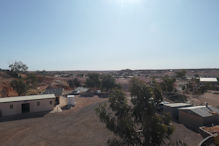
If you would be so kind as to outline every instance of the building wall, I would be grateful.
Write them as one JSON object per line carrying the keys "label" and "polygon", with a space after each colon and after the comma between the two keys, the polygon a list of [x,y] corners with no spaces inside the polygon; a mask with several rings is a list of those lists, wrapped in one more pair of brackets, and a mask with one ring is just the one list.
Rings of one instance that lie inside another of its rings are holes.
{"label": "building wall", "polygon": [[169,113],[172,119],[173,120],[177,120],[178,114],[177,109],[176,108],[172,108],[167,106],[164,106],[164,112]]}
{"label": "building wall", "polygon": [[193,130],[197,131],[200,129],[198,128],[204,125],[204,119],[197,115],[189,112],[190,111],[179,110],[179,122],[186,126],[187,127]]}
{"label": "building wall", "polygon": [[[49,111],[53,109],[55,104],[55,98],[50,99],[36,100],[25,101],[19,102],[1,103],[0,104],[0,116],[4,116],[17,115],[22,113],[22,104],[27,103],[31,104],[30,105],[30,112],[36,112]],[[38,101],[41,104],[37,105]],[[10,108],[11,105],[13,105],[13,108]],[[50,100],[53,103],[51,104],[50,105]]]}
{"label": "building wall", "polygon": [[195,114],[194,113],[187,110],[180,110],[179,113],[179,122],[183,124],[187,127],[191,129],[196,131],[199,130],[199,127],[204,126],[212,126],[212,124],[217,125],[218,123],[219,117],[218,115],[207,117],[202,117]]}
{"label": "building wall", "polygon": [[218,125],[219,123],[219,115],[215,115],[213,116],[212,116],[204,118],[204,125],[207,126],[212,126],[212,123],[214,125]]}
{"label": "building wall", "polygon": [[215,144],[218,145],[219,145],[219,135],[218,135],[214,137]]}
{"label": "building wall", "polygon": [[177,107],[172,107],[165,105],[163,107],[163,111],[170,114],[170,115],[172,119],[173,120],[178,121],[179,117],[179,109],[185,107],[189,107],[192,105],[188,105]]}

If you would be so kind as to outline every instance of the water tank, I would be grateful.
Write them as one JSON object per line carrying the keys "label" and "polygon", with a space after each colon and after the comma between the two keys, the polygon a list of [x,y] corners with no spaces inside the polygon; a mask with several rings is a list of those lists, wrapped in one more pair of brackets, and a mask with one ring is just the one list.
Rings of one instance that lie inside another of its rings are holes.
{"label": "water tank", "polygon": [[73,95],[68,95],[67,98],[68,106],[74,106],[75,104],[75,96]]}

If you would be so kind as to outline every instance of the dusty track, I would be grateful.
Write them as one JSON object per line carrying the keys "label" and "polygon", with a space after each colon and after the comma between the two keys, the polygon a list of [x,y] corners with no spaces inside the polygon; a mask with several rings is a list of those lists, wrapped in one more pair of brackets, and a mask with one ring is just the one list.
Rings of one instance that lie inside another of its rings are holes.
{"label": "dusty track", "polygon": [[30,145],[38,145],[42,146],[47,145],[56,145],[58,146],[63,145],[88,146],[92,146],[96,145],[102,146],[106,145],[107,138],[112,134],[104,128],[104,125],[99,122],[98,118],[95,113],[94,109],[97,107],[98,103],[93,103],[81,109],[76,112],[73,110],[67,114],[64,113],[50,114],[44,117],[35,119],[28,119],[16,121],[4,122],[0,123],[0,139],[1,145],[17,146]]}
{"label": "dusty track", "polygon": [[[64,111],[61,113],[49,114],[43,117],[37,118],[18,120],[16,121],[0,122],[0,146],[27,146],[31,145],[38,146],[101,146],[105,146],[106,142],[109,137],[114,135],[106,129],[104,125],[100,122],[94,110],[98,105],[98,104],[106,101],[107,100],[94,97],[92,98],[78,98],[77,106],[70,110]],[[194,146],[198,144],[202,139],[200,135],[186,128],[180,124],[174,123],[175,130],[170,139],[174,142],[180,139],[187,143],[190,146]]]}

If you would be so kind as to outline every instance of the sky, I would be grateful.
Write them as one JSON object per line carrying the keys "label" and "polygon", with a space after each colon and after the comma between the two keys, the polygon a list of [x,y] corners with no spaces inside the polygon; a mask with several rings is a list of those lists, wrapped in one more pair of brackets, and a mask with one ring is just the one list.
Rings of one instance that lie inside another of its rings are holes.
{"label": "sky", "polygon": [[219,54],[219,0],[0,0],[0,68],[7,69],[8,65],[16,61],[21,61],[29,67],[29,70],[105,70],[134,69],[158,69],[191,68],[219,68],[218,54]]}

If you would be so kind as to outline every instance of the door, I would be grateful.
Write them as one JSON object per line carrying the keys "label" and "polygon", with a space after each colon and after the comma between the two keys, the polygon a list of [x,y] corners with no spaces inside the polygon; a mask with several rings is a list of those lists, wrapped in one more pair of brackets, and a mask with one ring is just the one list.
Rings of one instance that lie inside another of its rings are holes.
{"label": "door", "polygon": [[0,109],[0,117],[2,117],[2,111]]}
{"label": "door", "polygon": [[22,113],[26,113],[30,112],[30,104],[28,103],[24,103],[26,104],[22,104]]}

